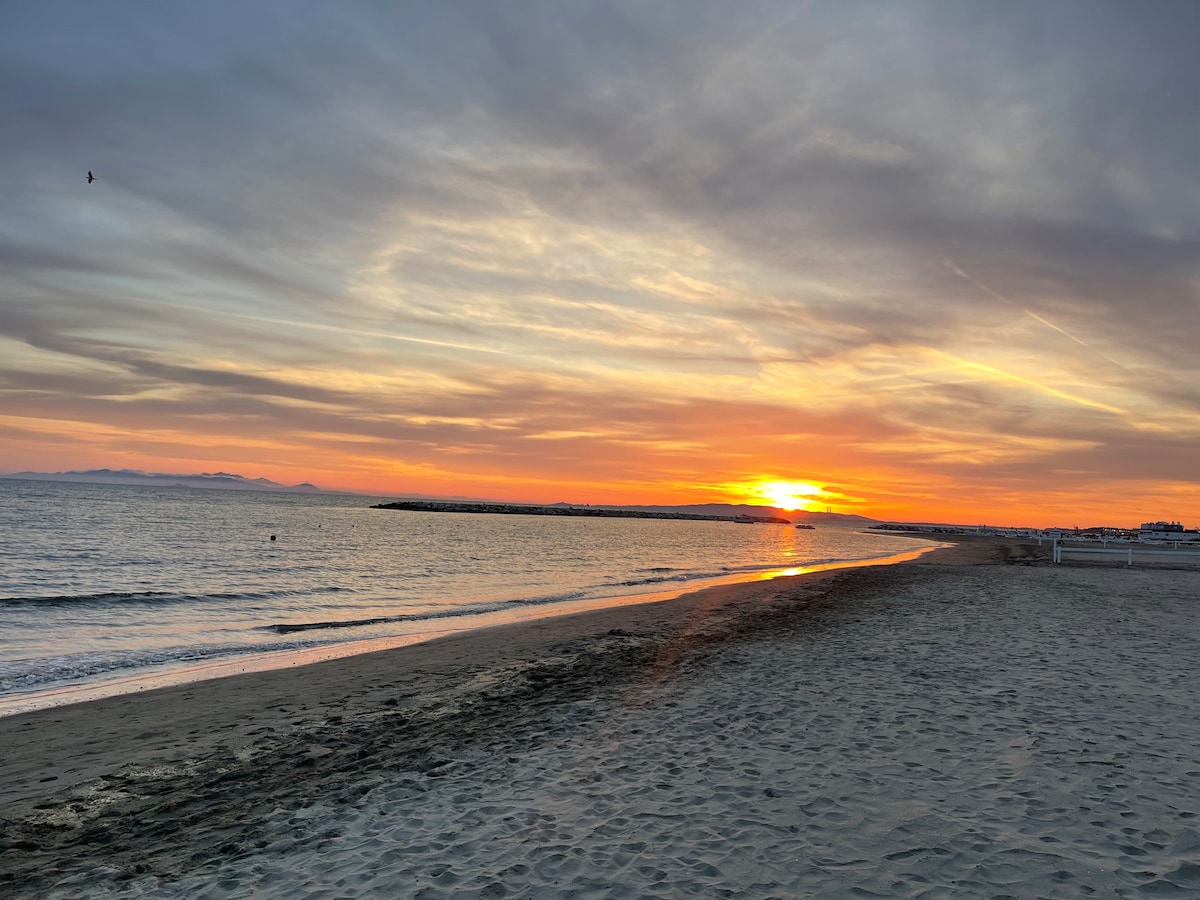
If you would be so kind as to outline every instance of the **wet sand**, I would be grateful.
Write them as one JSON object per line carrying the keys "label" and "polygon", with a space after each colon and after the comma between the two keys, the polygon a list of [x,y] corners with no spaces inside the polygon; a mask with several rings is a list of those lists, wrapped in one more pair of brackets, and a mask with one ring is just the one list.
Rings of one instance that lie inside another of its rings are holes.
{"label": "wet sand", "polygon": [[877,895],[882,896],[1190,896],[1200,892],[1200,797],[1197,572],[1046,565],[1049,547],[978,538],[901,565],[838,571],[714,589],[659,603],[605,610],[449,637],[429,644],[0,718],[0,889],[10,896],[681,896]]}

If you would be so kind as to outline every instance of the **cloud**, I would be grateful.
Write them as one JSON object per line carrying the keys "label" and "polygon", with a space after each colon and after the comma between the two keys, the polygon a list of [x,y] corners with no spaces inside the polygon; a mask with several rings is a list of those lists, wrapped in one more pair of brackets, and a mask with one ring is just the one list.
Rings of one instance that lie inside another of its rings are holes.
{"label": "cloud", "polygon": [[391,453],[413,471],[470,471],[471,477],[534,478],[531,443],[559,478],[604,478],[639,487],[755,467],[856,470],[863,488],[880,473],[926,497],[930,469],[968,484],[981,504],[997,502],[986,481],[1027,484],[1031,467],[1071,469],[1071,483],[1136,477],[1189,478],[1178,449],[1200,437],[1193,345],[1200,321],[1199,127],[1191,85],[1200,72],[1190,41],[1200,13],[1187,5],[1064,2],[1034,7],[931,2],[710,5],[606,2],[365,6],[211,4],[185,9],[114,4],[86,35],[59,28],[60,8],[10,4],[0,29],[0,193],[1,402],[13,415],[130,433],[158,428],[223,435],[220,451],[286,435],[290,446],[377,447],[380,457],[344,464],[357,474]]}

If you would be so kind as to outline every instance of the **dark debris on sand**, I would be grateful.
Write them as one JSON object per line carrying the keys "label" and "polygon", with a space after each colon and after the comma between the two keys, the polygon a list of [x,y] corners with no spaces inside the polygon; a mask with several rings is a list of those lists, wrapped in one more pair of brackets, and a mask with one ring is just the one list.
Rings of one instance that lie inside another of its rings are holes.
{"label": "dark debris on sand", "polygon": [[[698,676],[710,651],[724,644],[835,626],[840,614],[859,615],[878,607],[877,600],[856,604],[857,594],[876,596],[890,582],[951,577],[944,566],[896,566],[847,570],[797,584],[767,602],[698,604],[683,627],[663,632],[614,629],[554,645],[550,652],[514,659],[498,669],[464,663],[417,673],[399,689],[383,690],[371,710],[353,715],[309,713],[278,733],[265,728],[250,748],[142,771],[132,766],[87,784],[78,785],[16,814],[0,812],[0,895],[39,897],[67,878],[100,867],[126,881],[149,875],[173,879],[261,849],[279,838],[267,828],[267,814],[280,808],[301,809],[316,802],[356,805],[376,787],[417,772],[436,777],[465,748],[510,754],[555,738],[549,711],[577,701],[653,702],[653,686],[665,680]],[[991,563],[1043,562],[1037,547],[1012,544],[997,549],[994,542],[985,549]],[[814,608],[828,614],[813,618]]]}

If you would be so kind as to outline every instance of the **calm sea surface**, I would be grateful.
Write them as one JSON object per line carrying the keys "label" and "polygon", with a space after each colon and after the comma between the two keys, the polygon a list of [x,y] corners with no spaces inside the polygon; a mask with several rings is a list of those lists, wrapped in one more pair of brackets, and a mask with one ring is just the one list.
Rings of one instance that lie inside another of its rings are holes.
{"label": "calm sea surface", "polygon": [[889,556],[930,546],[924,541],[835,527],[801,530],[786,526],[710,522],[408,512],[370,509],[381,498],[0,480],[0,715],[166,683],[292,664],[426,639],[444,633],[683,592],[716,582],[766,577],[784,570]]}

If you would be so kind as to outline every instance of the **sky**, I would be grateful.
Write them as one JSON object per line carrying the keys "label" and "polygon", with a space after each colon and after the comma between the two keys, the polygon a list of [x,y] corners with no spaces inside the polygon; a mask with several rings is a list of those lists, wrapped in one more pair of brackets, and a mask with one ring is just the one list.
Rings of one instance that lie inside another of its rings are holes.
{"label": "sky", "polygon": [[223,471],[391,496],[458,496],[512,501],[629,504],[760,502],[910,521],[1059,526],[1200,520],[1200,10],[1196,2],[931,2],[308,2],[104,3],[4,0],[0,19],[0,472],[119,468],[178,473]]}

